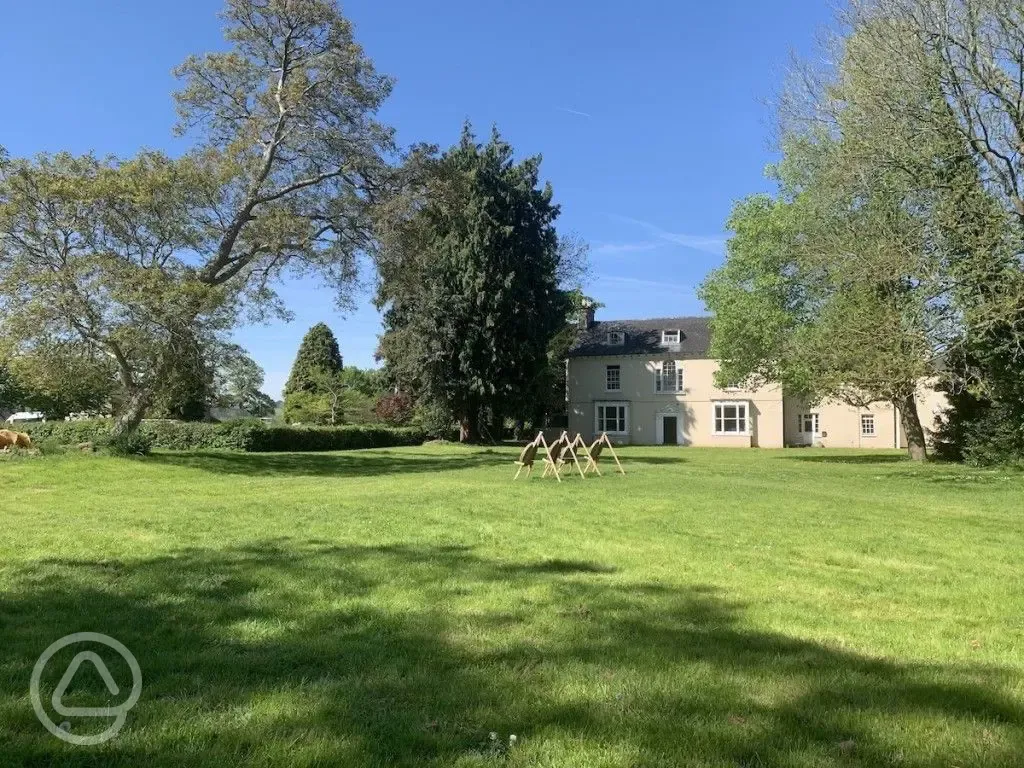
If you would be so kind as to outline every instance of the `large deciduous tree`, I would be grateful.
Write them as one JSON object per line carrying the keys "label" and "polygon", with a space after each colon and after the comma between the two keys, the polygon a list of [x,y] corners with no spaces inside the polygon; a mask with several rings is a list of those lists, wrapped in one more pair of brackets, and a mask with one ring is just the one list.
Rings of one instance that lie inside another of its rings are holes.
{"label": "large deciduous tree", "polygon": [[515,162],[512,147],[495,132],[486,144],[478,144],[468,124],[458,144],[441,154],[418,152],[407,163],[408,178],[398,193],[381,209],[377,259],[380,275],[377,305],[384,309],[385,332],[379,347],[390,377],[401,390],[415,394],[421,407],[459,422],[461,440],[477,441],[486,425],[533,408],[538,393],[536,381],[547,365],[548,342],[564,321],[567,298],[559,283],[568,262],[554,227],[560,209],[553,203],[551,185],[540,187],[539,156]]}
{"label": "large deciduous tree", "polygon": [[392,87],[353,40],[351,27],[332,0],[228,0],[224,12],[229,50],[189,58],[176,71],[184,86],[176,95],[181,133],[193,141],[193,148],[179,160],[148,151],[129,161],[62,154],[22,160],[0,156],[0,305],[7,327],[23,339],[77,336],[110,357],[125,393],[115,432],[134,430],[152,399],[156,384],[170,372],[178,349],[190,339],[224,330],[240,320],[284,312],[273,286],[288,273],[316,272],[343,299],[355,273],[357,253],[368,244],[368,206],[386,155],[392,148],[392,132],[372,117]]}
{"label": "large deciduous tree", "polygon": [[[970,327],[990,327],[1004,319],[1021,282],[1008,243],[1011,222],[1002,215],[942,93],[934,68],[903,67],[878,55],[876,39],[856,28],[844,44],[836,72],[801,108],[787,112],[783,145],[784,159],[774,171],[780,190],[776,198],[755,197],[736,206],[730,224],[734,232],[726,264],[708,279],[702,294],[714,314],[714,352],[723,358],[723,377],[779,381],[810,398],[835,397],[858,406],[885,400],[899,408],[912,457],[926,456],[925,435],[914,400],[920,383],[947,374],[952,351],[965,342]],[[934,115],[926,130],[916,117],[921,114]],[[906,45],[906,36],[892,44]]]}
{"label": "large deciduous tree", "polygon": [[[944,425],[946,455],[985,457],[986,461],[1024,459],[1024,410],[1020,406],[1020,381],[1024,380],[1024,295],[1019,254],[1024,250],[1024,168],[1019,159],[1024,136],[1024,14],[1019,3],[996,0],[854,0],[843,19],[862,42],[859,57],[865,66],[891,73],[889,83],[877,78],[867,95],[886,118],[913,125],[916,136],[926,136],[951,124],[987,197],[980,219],[977,204],[951,205],[946,219],[954,239],[988,255],[987,260],[969,259],[969,271],[958,270],[958,279],[973,282],[969,300],[963,301],[962,337],[949,356],[949,387],[954,410]],[[941,98],[911,106],[891,97],[891,92],[905,87],[905,81],[929,77]],[[994,250],[990,242],[1002,239]]]}

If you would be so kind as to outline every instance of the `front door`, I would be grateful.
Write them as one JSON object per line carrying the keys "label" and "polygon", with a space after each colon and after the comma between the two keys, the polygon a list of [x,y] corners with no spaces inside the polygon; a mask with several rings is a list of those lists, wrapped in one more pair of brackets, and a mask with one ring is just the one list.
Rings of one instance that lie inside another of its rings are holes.
{"label": "front door", "polygon": [[674,445],[678,443],[677,434],[677,416],[662,416],[663,436],[663,444]]}
{"label": "front door", "polygon": [[812,446],[816,444],[820,436],[820,417],[819,413],[805,413],[798,416],[799,437],[798,444]]}

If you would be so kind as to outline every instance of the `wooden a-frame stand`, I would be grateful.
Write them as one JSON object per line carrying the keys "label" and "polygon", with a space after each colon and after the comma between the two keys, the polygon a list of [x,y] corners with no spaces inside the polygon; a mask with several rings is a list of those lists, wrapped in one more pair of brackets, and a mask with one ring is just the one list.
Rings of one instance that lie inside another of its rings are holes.
{"label": "wooden a-frame stand", "polygon": [[[543,432],[539,432],[536,438],[525,446],[515,464],[518,468],[512,481],[515,481],[526,468],[526,477],[530,476],[540,448],[544,449],[543,457],[544,468],[542,478],[553,474],[558,482],[562,482],[561,473],[570,456],[581,478],[586,478],[587,473],[594,472],[601,477],[598,462],[605,448],[612,455],[621,474],[626,475],[623,468],[606,433],[602,433],[589,447],[578,432],[575,438],[570,438],[567,431],[563,431],[559,438],[549,445],[544,438]],[[579,460],[581,454],[586,460],[586,468],[582,467]]]}
{"label": "wooden a-frame stand", "polygon": [[580,448],[580,453],[586,460],[586,467],[584,473],[594,472],[599,476],[603,476],[598,466],[598,462],[605,449],[610,453],[614,460],[620,473],[625,476],[625,472],[615,452],[612,444],[607,434],[603,432],[591,445],[587,446],[581,435],[577,434],[572,446]]}

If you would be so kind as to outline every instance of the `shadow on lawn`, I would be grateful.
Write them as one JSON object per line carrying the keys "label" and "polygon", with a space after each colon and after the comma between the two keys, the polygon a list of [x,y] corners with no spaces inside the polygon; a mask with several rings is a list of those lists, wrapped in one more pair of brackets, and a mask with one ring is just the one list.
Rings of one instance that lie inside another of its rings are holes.
{"label": "shadow on lawn", "polygon": [[815,463],[865,465],[890,464],[910,461],[909,457],[902,454],[892,454],[870,455],[859,454],[849,455],[829,455],[813,454],[811,455],[787,455],[776,457],[783,460]]}
{"label": "shadow on lawn", "polygon": [[[620,583],[601,564],[558,561],[514,565],[479,558],[469,547],[335,546],[279,540],[228,551],[195,550],[139,562],[48,561],[13,573],[0,600],[4,642],[0,647],[0,691],[17,692],[0,703],[0,736],[8,764],[27,766],[250,765],[493,765],[497,759],[486,755],[489,731],[519,734],[525,764],[548,763],[588,764],[572,750],[588,749],[587,755],[627,755],[630,765],[839,765],[848,766],[1017,765],[1024,711],[1011,695],[1015,672],[996,668],[892,663],[745,626],[742,606],[728,602],[713,588]],[[122,641],[137,654],[144,676],[143,696],[122,735],[98,749],[68,748],[42,731],[24,694],[34,661],[45,646],[68,632],[100,630]],[[886,722],[908,716],[938,740],[959,733],[959,741],[931,743]],[[503,598],[486,612],[459,604],[468,595],[492,595],[496,590]]]}
{"label": "shadow on lawn", "polygon": [[[140,461],[185,467],[213,473],[264,477],[285,476],[368,477],[395,474],[444,472],[483,467],[502,468],[512,472],[516,454],[488,448],[442,454],[404,449],[397,451],[348,451],[328,453],[248,453],[225,451],[158,452]],[[683,465],[684,458],[638,454],[621,459],[628,473],[630,464],[661,465]],[[602,470],[615,471],[614,461],[607,457],[601,461]],[[538,460],[536,469],[542,468],[542,460]]]}
{"label": "shadow on lawn", "polygon": [[351,451],[328,453],[248,453],[221,451],[169,453],[154,453],[145,461],[192,468],[214,473],[259,476],[313,476],[354,477],[461,470],[484,466],[510,466],[515,457],[491,450],[482,450],[465,453],[442,454],[404,450],[400,452],[374,451]]}

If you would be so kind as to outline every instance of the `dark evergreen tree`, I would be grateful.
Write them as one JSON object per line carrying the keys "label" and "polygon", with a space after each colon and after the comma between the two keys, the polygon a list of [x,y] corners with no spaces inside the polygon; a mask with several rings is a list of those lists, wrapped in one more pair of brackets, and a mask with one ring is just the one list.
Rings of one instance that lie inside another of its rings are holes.
{"label": "dark evergreen tree", "polygon": [[521,434],[528,418],[531,430],[547,427],[568,427],[568,417],[566,395],[566,359],[580,332],[581,325],[588,307],[595,310],[604,305],[585,295],[579,288],[564,293],[568,312],[562,325],[550,340],[547,353],[548,363],[541,371],[536,382],[537,393],[533,401],[533,410],[516,423],[516,433]]}
{"label": "dark evergreen tree", "polygon": [[4,417],[15,411],[20,407],[22,396],[22,389],[17,379],[8,366],[0,364],[0,417]]}
{"label": "dark evergreen tree", "polygon": [[302,340],[284,392],[284,417],[288,422],[319,423],[336,420],[338,413],[336,390],[343,368],[343,362],[337,339],[326,324],[318,323],[309,330]]}
{"label": "dark evergreen tree", "polygon": [[939,173],[935,218],[942,248],[949,256],[944,268],[955,283],[963,335],[947,351],[944,387],[949,399],[949,410],[938,420],[935,437],[937,452],[942,458],[982,465],[1024,462],[1024,355],[1021,351],[1021,340],[1024,335],[1024,307],[1013,287],[1019,279],[1019,244],[1022,240],[1022,221],[1004,215],[992,193],[981,182],[977,166],[966,146],[948,153],[951,157]]}
{"label": "dark evergreen tree", "polygon": [[156,383],[147,415],[151,418],[170,419],[185,421],[202,421],[206,416],[214,395],[214,370],[208,358],[208,348],[193,333],[179,333],[174,348],[174,354],[168,356],[168,361]]}
{"label": "dark evergreen tree", "polygon": [[504,418],[532,412],[539,377],[548,364],[548,344],[565,319],[567,297],[559,287],[564,252],[554,227],[560,209],[552,201],[551,185],[539,186],[540,157],[514,162],[512,148],[495,130],[488,144],[478,144],[469,125],[465,125],[460,143],[440,155],[428,151],[416,152],[405,165],[406,185],[381,208],[378,230],[380,285],[376,303],[384,310],[385,333],[379,347],[391,383],[416,396],[420,406],[436,413],[446,413],[459,424],[461,440],[478,441],[483,423],[500,424]]}
{"label": "dark evergreen tree", "polygon": [[950,409],[940,417],[935,434],[937,454],[946,460],[963,461],[978,465],[1024,463],[1024,362],[1005,342],[1015,334],[1008,329],[988,329],[976,343],[971,344],[968,352],[956,351],[951,359],[951,378],[945,385]]}

